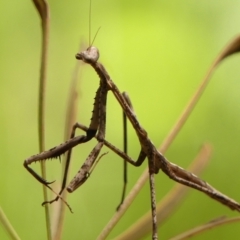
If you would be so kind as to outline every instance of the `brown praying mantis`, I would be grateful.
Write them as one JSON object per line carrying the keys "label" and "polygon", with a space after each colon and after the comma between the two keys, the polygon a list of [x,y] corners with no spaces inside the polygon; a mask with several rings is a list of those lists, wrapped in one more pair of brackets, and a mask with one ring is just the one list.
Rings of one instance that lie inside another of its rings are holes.
{"label": "brown praying mantis", "polygon": [[[79,171],[67,187],[67,192],[73,192],[86,181],[92,171],[97,158],[103,145],[107,146],[126,161],[135,166],[140,166],[146,158],[148,159],[150,191],[151,197],[152,221],[152,239],[158,239],[157,232],[156,204],[155,193],[154,174],[158,173],[161,170],[172,179],[175,181],[203,192],[214,199],[234,210],[240,211],[240,204],[218,191],[210,185],[193,174],[170,162],[158,151],[149,138],[147,132],[140,124],[135,114],[129,98],[126,93],[121,93],[110,77],[103,65],[98,62],[99,52],[97,48],[91,46],[86,50],[77,54],[76,58],[92,66],[100,78],[100,85],[96,93],[91,121],[89,127],[86,127],[81,124],[77,123],[73,126],[71,137],[69,140],[62,144],[49,150],[33,156],[25,160],[24,163],[25,168],[40,182],[52,190],[52,189],[49,185],[52,183],[44,179],[28,166],[33,162],[41,161],[52,158],[58,158],[67,151],[67,160],[61,189],[56,198],[48,202],[42,204],[51,203],[58,200],[61,196],[61,194],[65,188],[69,165],[71,157],[71,149],[81,143],[89,142],[95,136],[98,142],[89,155]],[[118,149],[106,140],[105,141],[106,111],[107,92],[111,90],[115,97],[121,106],[123,111],[135,130],[141,146],[141,150],[137,160],[135,161],[126,154]],[[86,132],[86,136],[83,135],[75,137],[75,131],[78,127]]]}

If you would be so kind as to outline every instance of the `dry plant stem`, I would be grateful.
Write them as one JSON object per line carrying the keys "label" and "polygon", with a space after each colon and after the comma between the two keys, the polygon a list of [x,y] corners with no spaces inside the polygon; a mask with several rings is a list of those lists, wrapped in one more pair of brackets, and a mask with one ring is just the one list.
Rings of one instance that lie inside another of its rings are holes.
{"label": "dry plant stem", "polygon": [[[240,36],[233,39],[216,59],[213,63],[197,90],[191,99],[182,113],[174,126],[163,142],[159,150],[163,154],[164,154],[181,129],[188,118],[200,98],[206,87],[209,81],[212,74],[219,63],[227,57],[231,55],[240,51]],[[120,219],[136,197],[148,179],[149,174],[148,169],[145,169],[143,173],[137,181],[133,188],[131,189],[129,194],[126,197],[124,202],[118,212],[115,213],[108,223],[104,228],[98,237],[98,239],[105,239]]]}
{"label": "dry plant stem", "polygon": [[[76,121],[77,117],[78,93],[77,91],[78,87],[77,87],[79,71],[81,63],[77,62],[74,70],[73,73],[71,84],[69,92],[68,101],[66,112],[65,130],[64,137],[65,142],[70,136],[72,127]],[[58,201],[58,210],[57,208],[58,214],[56,215],[56,219],[53,219],[52,224],[53,226],[52,231],[53,235],[53,239],[56,240],[61,239],[63,228],[64,219],[66,206],[62,201]],[[67,154],[65,154],[64,157],[62,164],[62,180],[63,180],[66,161]],[[62,196],[66,201],[67,197],[67,193],[65,190],[62,195]]]}
{"label": "dry plant stem", "polygon": [[[191,188],[189,188],[180,184],[176,184],[167,195],[158,203],[157,208],[157,212],[158,226],[162,224],[174,211],[182,202]],[[128,229],[122,233],[118,236],[114,238],[116,240],[139,239],[146,234],[151,231],[151,214],[149,210],[142,218],[137,220],[137,222]],[[187,171],[191,172],[199,176],[206,166],[210,159],[211,152],[211,148],[209,144],[204,144],[201,149],[197,156],[191,164],[187,169]]]}
{"label": "dry plant stem", "polygon": [[240,217],[227,218],[225,217],[220,217],[220,218],[213,220],[201,226],[199,226],[181,234],[177,236],[170,239],[171,240],[181,240],[188,239],[191,237],[198,235],[207,231],[210,229],[215,228],[219,226],[236,222],[238,222],[240,221]]}
{"label": "dry plant stem", "polygon": [[165,139],[160,148],[160,151],[164,153],[168,148],[176,136],[183,126],[193,110],[195,106],[199,100],[205,89],[210,80],[213,73],[216,67],[227,57],[231,55],[240,51],[240,35],[233,39],[233,40],[220,54],[213,63],[209,69],[206,75],[203,79],[203,80],[200,84],[196,92],[190,100],[186,107],[182,113],[174,126],[168,135]]}
{"label": "dry plant stem", "polygon": [[[44,151],[45,147],[44,125],[45,117],[45,97],[46,79],[48,51],[49,29],[49,9],[47,1],[43,0],[33,0],[35,7],[36,7],[41,18],[42,34],[42,42],[41,59],[41,63],[39,87],[39,96],[38,119],[38,124],[39,146],[39,150],[40,152]],[[49,240],[52,239],[51,232],[51,227],[49,207],[47,204],[45,207],[45,215],[47,232],[47,236]],[[41,174],[44,179],[46,179],[46,172],[45,161],[41,162]],[[48,201],[47,193],[47,189],[44,185],[43,188],[44,201]]]}
{"label": "dry plant stem", "polygon": [[3,227],[6,231],[9,237],[9,239],[16,240],[20,240],[20,238],[11,224],[7,217],[3,211],[1,207],[0,208],[0,222]]}

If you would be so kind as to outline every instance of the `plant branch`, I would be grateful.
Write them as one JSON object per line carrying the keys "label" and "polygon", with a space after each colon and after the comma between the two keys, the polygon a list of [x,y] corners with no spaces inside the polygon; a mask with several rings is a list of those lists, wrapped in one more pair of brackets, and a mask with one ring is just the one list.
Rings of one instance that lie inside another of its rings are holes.
{"label": "plant branch", "polygon": [[[47,64],[48,52],[49,30],[49,8],[46,0],[32,0],[39,14],[41,19],[42,37],[41,61],[40,73],[39,86],[39,95],[38,118],[38,126],[39,146],[39,151],[41,152],[45,150],[45,104],[46,82]],[[50,240],[52,239],[51,234],[51,225],[50,218],[49,205],[45,204],[45,214],[47,233],[48,239]],[[44,179],[46,179],[46,170],[45,163],[43,160],[41,163],[41,174]],[[43,186],[44,201],[48,201],[47,190],[45,186]]]}

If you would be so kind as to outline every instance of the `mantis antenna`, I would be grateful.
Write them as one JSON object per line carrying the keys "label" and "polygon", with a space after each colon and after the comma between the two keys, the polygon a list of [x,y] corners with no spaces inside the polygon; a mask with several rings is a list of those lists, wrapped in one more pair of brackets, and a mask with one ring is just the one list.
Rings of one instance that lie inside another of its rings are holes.
{"label": "mantis antenna", "polygon": [[89,47],[91,44],[91,0],[90,0],[89,11]]}
{"label": "mantis antenna", "polygon": [[92,47],[92,46],[99,31],[101,27],[99,27],[94,37],[92,43],[91,40],[91,0],[90,0],[89,11],[89,48]]}

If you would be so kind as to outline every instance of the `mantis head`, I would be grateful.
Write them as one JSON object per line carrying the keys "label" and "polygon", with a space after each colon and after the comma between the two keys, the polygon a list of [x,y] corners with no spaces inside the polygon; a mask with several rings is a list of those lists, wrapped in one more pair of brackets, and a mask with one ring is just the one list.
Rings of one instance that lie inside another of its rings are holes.
{"label": "mantis head", "polygon": [[76,54],[76,59],[81,60],[84,62],[89,63],[96,63],[98,61],[99,57],[99,52],[97,48],[92,46],[91,46],[87,48],[87,50],[81,52]]}

